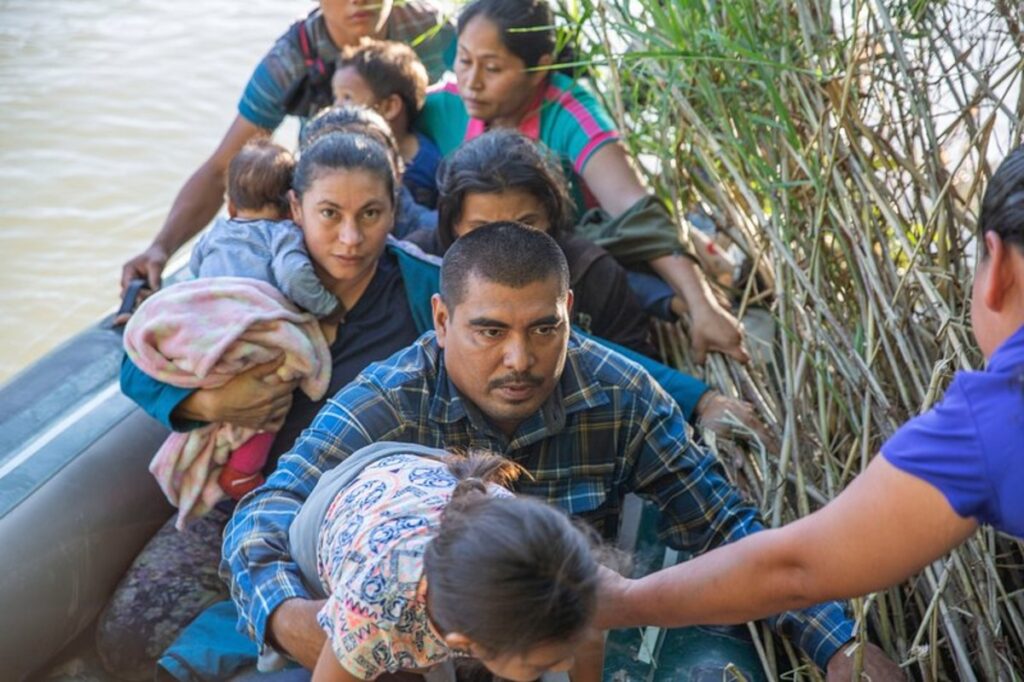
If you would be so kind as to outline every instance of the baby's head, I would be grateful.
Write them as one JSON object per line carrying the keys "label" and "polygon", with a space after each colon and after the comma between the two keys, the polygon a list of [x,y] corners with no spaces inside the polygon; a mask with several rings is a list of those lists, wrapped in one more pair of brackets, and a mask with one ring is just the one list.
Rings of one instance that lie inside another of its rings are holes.
{"label": "baby's head", "polygon": [[332,83],[336,105],[355,104],[372,108],[377,111],[386,119],[395,135],[400,137],[407,134],[411,123],[422,108],[425,101],[428,78],[427,72],[414,51],[404,43],[375,40],[344,48],[338,57]]}
{"label": "baby's head", "polygon": [[456,472],[460,479],[437,535],[428,545],[424,558],[428,612],[450,647],[476,657],[494,674],[509,680],[535,680],[548,671],[568,670],[595,612],[599,569],[588,536],[561,511],[538,500],[488,495],[485,483],[494,477]]}
{"label": "baby's head", "polygon": [[228,211],[231,218],[282,220],[290,217],[289,197],[296,160],[288,150],[264,137],[258,137],[244,145],[228,165],[227,178]]}

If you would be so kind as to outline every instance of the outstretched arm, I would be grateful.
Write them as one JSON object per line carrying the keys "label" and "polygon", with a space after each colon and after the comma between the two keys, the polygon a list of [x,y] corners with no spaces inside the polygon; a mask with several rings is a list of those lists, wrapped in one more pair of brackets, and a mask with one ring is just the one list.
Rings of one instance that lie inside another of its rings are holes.
{"label": "outstretched arm", "polygon": [[609,579],[607,596],[599,604],[599,621],[604,628],[646,624],[669,626],[739,623],[827,600],[860,596],[901,582],[964,541],[976,530],[977,522],[958,516],[937,488],[892,466],[884,457],[878,457],[838,498],[817,512],[782,528],[760,532],[691,560],[635,581]]}
{"label": "outstretched arm", "polygon": [[162,272],[171,255],[213,219],[222,204],[225,191],[225,172],[230,161],[247,141],[260,134],[266,135],[270,132],[259,127],[239,115],[234,120],[214,153],[195,172],[180,190],[160,231],[147,249],[127,262],[123,267],[121,280],[122,293],[134,278],[145,278],[154,292],[160,287]]}
{"label": "outstretched arm", "polygon": [[[707,351],[719,351],[745,363],[749,358],[743,346],[742,330],[737,320],[720,306],[713,295],[702,271],[694,260],[678,253],[667,252],[647,260],[650,267],[682,297],[691,317],[690,334],[697,361],[702,363]],[[622,214],[649,195],[620,142],[612,142],[601,147],[588,159],[582,170],[582,177],[605,211],[614,217]],[[677,228],[667,215],[662,228],[677,240]],[[616,256],[613,246],[603,245]]]}

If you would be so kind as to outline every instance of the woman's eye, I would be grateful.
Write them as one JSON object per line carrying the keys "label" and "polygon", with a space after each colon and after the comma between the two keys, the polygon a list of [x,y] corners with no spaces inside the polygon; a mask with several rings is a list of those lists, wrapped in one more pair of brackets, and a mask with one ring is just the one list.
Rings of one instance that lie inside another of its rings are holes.
{"label": "woman's eye", "polygon": [[501,68],[497,66],[493,65],[489,65],[484,69],[489,73],[499,73],[501,70]]}

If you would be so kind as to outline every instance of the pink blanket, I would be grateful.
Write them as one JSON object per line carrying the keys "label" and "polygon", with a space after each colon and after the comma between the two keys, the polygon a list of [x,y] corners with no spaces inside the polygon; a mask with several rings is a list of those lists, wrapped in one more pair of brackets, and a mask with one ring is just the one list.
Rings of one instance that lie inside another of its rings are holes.
{"label": "pink blanket", "polygon": [[[331,368],[330,351],[316,318],[299,310],[271,285],[251,278],[219,277],[189,281],[164,288],[147,299],[131,317],[124,332],[124,347],[130,359],[145,373],[161,382],[185,388],[217,388],[242,371],[277,358],[283,350],[287,359],[275,374],[267,377],[268,381],[289,381],[301,377],[299,386],[313,401],[322,398],[328,387]],[[179,508],[177,527],[182,530],[190,519],[199,517],[226,496],[217,484],[217,476],[231,452],[257,432],[225,423],[215,423],[186,433],[172,433],[157,452],[149,467],[168,499]]]}

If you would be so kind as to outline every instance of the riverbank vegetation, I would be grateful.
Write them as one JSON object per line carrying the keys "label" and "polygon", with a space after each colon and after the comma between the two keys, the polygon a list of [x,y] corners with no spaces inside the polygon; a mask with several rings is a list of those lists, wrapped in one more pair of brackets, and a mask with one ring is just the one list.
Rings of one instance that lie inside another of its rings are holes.
{"label": "riverbank vegetation", "polygon": [[[1024,41],[1024,10],[1019,2],[899,0],[565,0],[561,10],[578,44],[575,60],[591,71],[653,185],[683,213],[702,205],[746,269],[723,293],[776,328],[749,369],[713,359],[705,369],[712,382],[755,403],[782,440],[778,455],[719,441],[719,450],[774,525],[815,510],[845,487],[900,424],[940,398],[955,370],[983,366],[969,327],[968,313],[978,204],[987,179],[1006,151],[1021,141],[1024,92],[1021,76]],[[867,633],[915,675],[927,680],[1020,679],[1024,666],[1024,558],[1020,544],[985,528],[964,546],[908,583],[854,602],[861,638]],[[678,329],[662,327],[662,344],[674,364],[691,368]],[[762,663],[773,680],[780,665],[765,646]]]}

